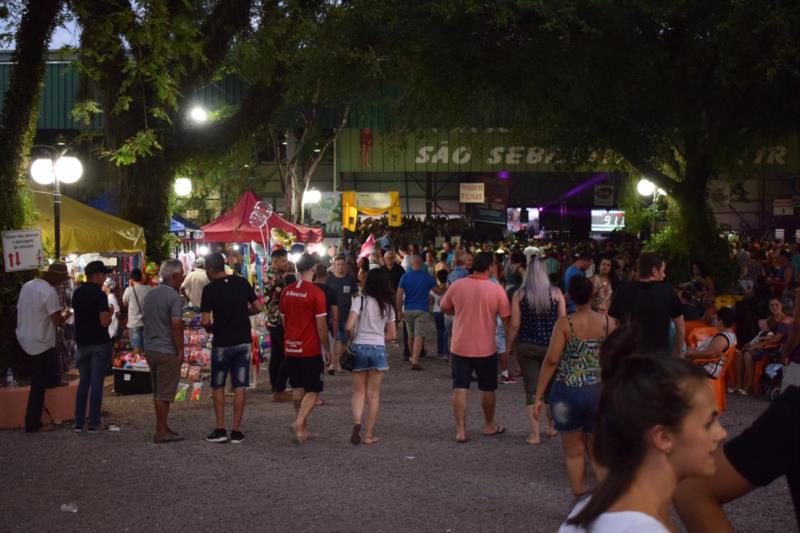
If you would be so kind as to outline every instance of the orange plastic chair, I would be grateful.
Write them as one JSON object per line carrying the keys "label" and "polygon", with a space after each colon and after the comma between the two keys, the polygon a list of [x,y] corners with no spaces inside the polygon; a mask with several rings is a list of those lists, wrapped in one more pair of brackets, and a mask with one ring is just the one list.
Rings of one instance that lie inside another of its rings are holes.
{"label": "orange plastic chair", "polygon": [[686,321],[685,324],[685,340],[688,346],[689,342],[689,336],[692,331],[699,328],[703,328],[707,327],[704,322],[700,321]]}
{"label": "orange plastic chair", "polygon": [[[726,359],[725,365],[717,379],[709,378],[719,412],[723,412],[727,410],[726,377],[729,371],[736,352],[736,345],[730,347],[723,355]],[[694,359],[692,362],[699,365],[717,361],[717,358],[710,358],[706,359]]]}
{"label": "orange plastic chair", "polygon": [[687,346],[691,348],[696,348],[699,342],[706,339],[710,338],[719,333],[719,329],[714,327],[708,327],[704,326],[702,327],[695,328],[687,335]]}

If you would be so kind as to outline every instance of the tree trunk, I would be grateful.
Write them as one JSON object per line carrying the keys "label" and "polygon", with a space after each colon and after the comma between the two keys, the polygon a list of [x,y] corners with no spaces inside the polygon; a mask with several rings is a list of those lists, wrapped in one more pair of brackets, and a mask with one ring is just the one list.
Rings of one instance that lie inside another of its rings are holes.
{"label": "tree trunk", "polygon": [[23,197],[28,154],[34,136],[48,45],[54,28],[54,23],[62,4],[62,0],[38,0],[34,2],[29,1],[21,20],[16,37],[16,49],[12,58],[13,65],[9,87],[6,92],[0,127],[0,188],[3,192],[0,196],[0,229],[4,230],[22,227],[26,221]]}
{"label": "tree trunk", "polygon": [[[0,121],[0,202],[0,230],[20,229],[25,227],[29,221],[30,212],[26,211],[27,170],[28,155],[33,141],[45,68],[47,49],[53,31],[56,18],[62,4],[62,0],[38,0],[37,2],[29,1],[20,22],[16,35],[16,48],[12,58],[13,66]],[[0,372],[5,376],[6,369],[12,366],[18,376],[20,368],[17,362],[25,359],[14,337],[14,329],[16,322],[16,305],[21,285],[31,277],[32,272],[19,272],[7,273],[0,266],[0,362]]]}
{"label": "tree trunk", "polygon": [[709,157],[701,157],[696,161],[687,161],[687,173],[683,180],[673,189],[673,195],[679,207],[679,234],[689,255],[673,266],[673,271],[677,269],[683,271],[675,273],[678,279],[687,279],[691,274],[691,263],[701,261],[715,278],[718,290],[725,290],[731,282],[728,246],[724,239],[719,236],[716,219],[707,202],[707,187],[712,171]]}
{"label": "tree trunk", "polygon": [[164,153],[160,152],[152,156],[139,159],[136,164],[124,166],[109,165],[118,187],[119,216],[142,226],[145,232],[147,256],[156,261],[165,260],[167,251],[163,249],[163,237],[169,230],[170,199],[171,183],[176,167]]}

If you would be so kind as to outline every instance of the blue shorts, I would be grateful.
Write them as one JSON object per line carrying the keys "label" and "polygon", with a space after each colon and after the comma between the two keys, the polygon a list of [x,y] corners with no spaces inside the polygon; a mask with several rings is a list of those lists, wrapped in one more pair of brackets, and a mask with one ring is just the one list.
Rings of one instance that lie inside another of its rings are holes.
{"label": "blue shorts", "polygon": [[353,372],[358,372],[371,370],[386,371],[389,369],[388,356],[384,345],[358,344],[352,344],[351,348],[354,358]]}
{"label": "blue shorts", "polygon": [[555,429],[559,432],[570,432],[581,431],[585,433],[591,433],[595,422],[601,389],[600,384],[577,387],[571,387],[560,381],[556,380],[552,385],[550,396],[550,405]]}
{"label": "blue shorts", "polygon": [[143,327],[136,327],[134,328],[128,328],[130,342],[133,349],[137,349],[144,350],[144,340]]}
{"label": "blue shorts", "polygon": [[349,340],[345,330],[346,320],[344,321],[339,321],[336,333],[336,340],[342,342],[346,342]]}
{"label": "blue shorts", "polygon": [[251,343],[237,345],[224,347],[215,347],[212,349],[211,366],[211,385],[212,389],[218,389],[224,387],[229,371],[231,375],[232,389],[241,388],[249,386],[249,378],[250,356],[252,348]]}

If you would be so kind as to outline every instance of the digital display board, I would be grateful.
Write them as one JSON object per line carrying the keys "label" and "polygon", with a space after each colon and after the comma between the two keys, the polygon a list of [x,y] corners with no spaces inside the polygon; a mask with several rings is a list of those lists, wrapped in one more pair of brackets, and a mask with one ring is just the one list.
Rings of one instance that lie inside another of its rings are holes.
{"label": "digital display board", "polygon": [[608,233],[625,227],[625,212],[620,210],[593,209],[591,212],[591,231],[594,232]]}
{"label": "digital display board", "polygon": [[537,233],[539,229],[539,208],[524,208],[527,212],[527,221],[524,220],[523,212],[523,208],[507,208],[507,227],[510,232],[515,233],[526,230],[530,233]]}

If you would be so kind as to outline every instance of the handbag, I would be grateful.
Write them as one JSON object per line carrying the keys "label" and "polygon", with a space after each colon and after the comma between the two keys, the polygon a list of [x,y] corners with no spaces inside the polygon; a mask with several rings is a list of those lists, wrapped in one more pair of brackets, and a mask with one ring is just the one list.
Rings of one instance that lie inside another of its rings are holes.
{"label": "handbag", "polygon": [[[351,344],[352,346],[352,338],[345,347],[339,359],[339,364],[342,369],[349,372],[352,372],[354,365],[354,361],[355,357],[352,351]],[[361,298],[360,310],[358,318],[354,327],[353,335],[353,339],[356,338],[358,327],[364,308],[364,303],[366,299],[366,295]]]}

